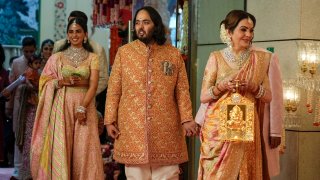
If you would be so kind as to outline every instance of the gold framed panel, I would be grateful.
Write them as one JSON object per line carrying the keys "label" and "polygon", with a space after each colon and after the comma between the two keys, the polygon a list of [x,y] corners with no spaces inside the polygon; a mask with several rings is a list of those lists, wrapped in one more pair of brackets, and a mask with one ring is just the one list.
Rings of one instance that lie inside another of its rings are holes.
{"label": "gold framed panel", "polygon": [[254,142],[254,102],[238,93],[234,93],[222,101],[219,110],[219,123],[220,121],[219,133],[220,139],[224,141],[241,141]]}

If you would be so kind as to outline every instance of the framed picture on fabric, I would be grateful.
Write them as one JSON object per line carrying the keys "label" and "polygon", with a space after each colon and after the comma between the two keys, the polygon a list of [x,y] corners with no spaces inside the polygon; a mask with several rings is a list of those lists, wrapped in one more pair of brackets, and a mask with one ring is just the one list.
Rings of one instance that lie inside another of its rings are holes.
{"label": "framed picture on fabric", "polygon": [[0,0],[0,43],[7,45],[20,45],[23,38],[27,36],[32,36],[38,40],[40,27],[39,24],[39,14],[40,0],[13,0],[15,1]]}

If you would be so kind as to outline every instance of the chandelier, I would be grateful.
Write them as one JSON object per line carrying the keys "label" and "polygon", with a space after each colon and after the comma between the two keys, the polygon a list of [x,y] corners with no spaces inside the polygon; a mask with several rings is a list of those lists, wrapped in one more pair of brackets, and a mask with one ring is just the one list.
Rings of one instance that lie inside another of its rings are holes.
{"label": "chandelier", "polygon": [[[298,56],[297,54],[299,69],[296,79],[284,81],[284,104],[286,112],[285,117],[285,123],[286,127],[300,127],[301,123],[301,119],[297,115],[297,111],[299,107],[300,99],[306,101],[300,104],[305,106],[301,112],[307,113],[313,117],[313,126],[320,126],[320,99],[319,95],[320,89],[320,77],[318,74],[318,69],[320,62],[320,42],[314,41],[297,41],[298,51]],[[303,98],[299,95],[304,94]]]}

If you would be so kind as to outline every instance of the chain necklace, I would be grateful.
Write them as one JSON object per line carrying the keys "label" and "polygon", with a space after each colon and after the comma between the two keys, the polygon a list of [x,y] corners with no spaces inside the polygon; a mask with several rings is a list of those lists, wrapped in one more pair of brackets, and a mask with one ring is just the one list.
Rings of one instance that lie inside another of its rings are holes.
{"label": "chain necklace", "polygon": [[83,48],[80,48],[70,47],[64,51],[63,52],[64,56],[66,56],[72,63],[78,67],[86,58],[87,60],[87,58],[89,54],[89,52]]}
{"label": "chain necklace", "polygon": [[232,51],[232,48],[228,48],[230,47],[223,49],[223,53],[226,58],[227,61],[231,63],[236,64],[239,68],[242,67],[242,66],[248,59],[250,55],[250,50],[249,48],[245,50],[245,51],[240,54],[240,56],[236,57]]}

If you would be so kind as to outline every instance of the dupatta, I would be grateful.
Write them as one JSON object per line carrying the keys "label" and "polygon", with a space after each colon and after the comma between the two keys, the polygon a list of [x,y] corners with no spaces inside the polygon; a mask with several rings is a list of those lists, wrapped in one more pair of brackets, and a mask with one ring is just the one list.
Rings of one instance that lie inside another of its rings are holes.
{"label": "dupatta", "polygon": [[64,110],[65,88],[57,89],[56,88],[58,80],[62,78],[61,71],[62,65],[61,60],[61,53],[56,53],[49,58],[41,74],[39,84],[39,99],[31,142],[31,170],[33,179],[69,179],[66,145],[65,138],[65,123]]}

